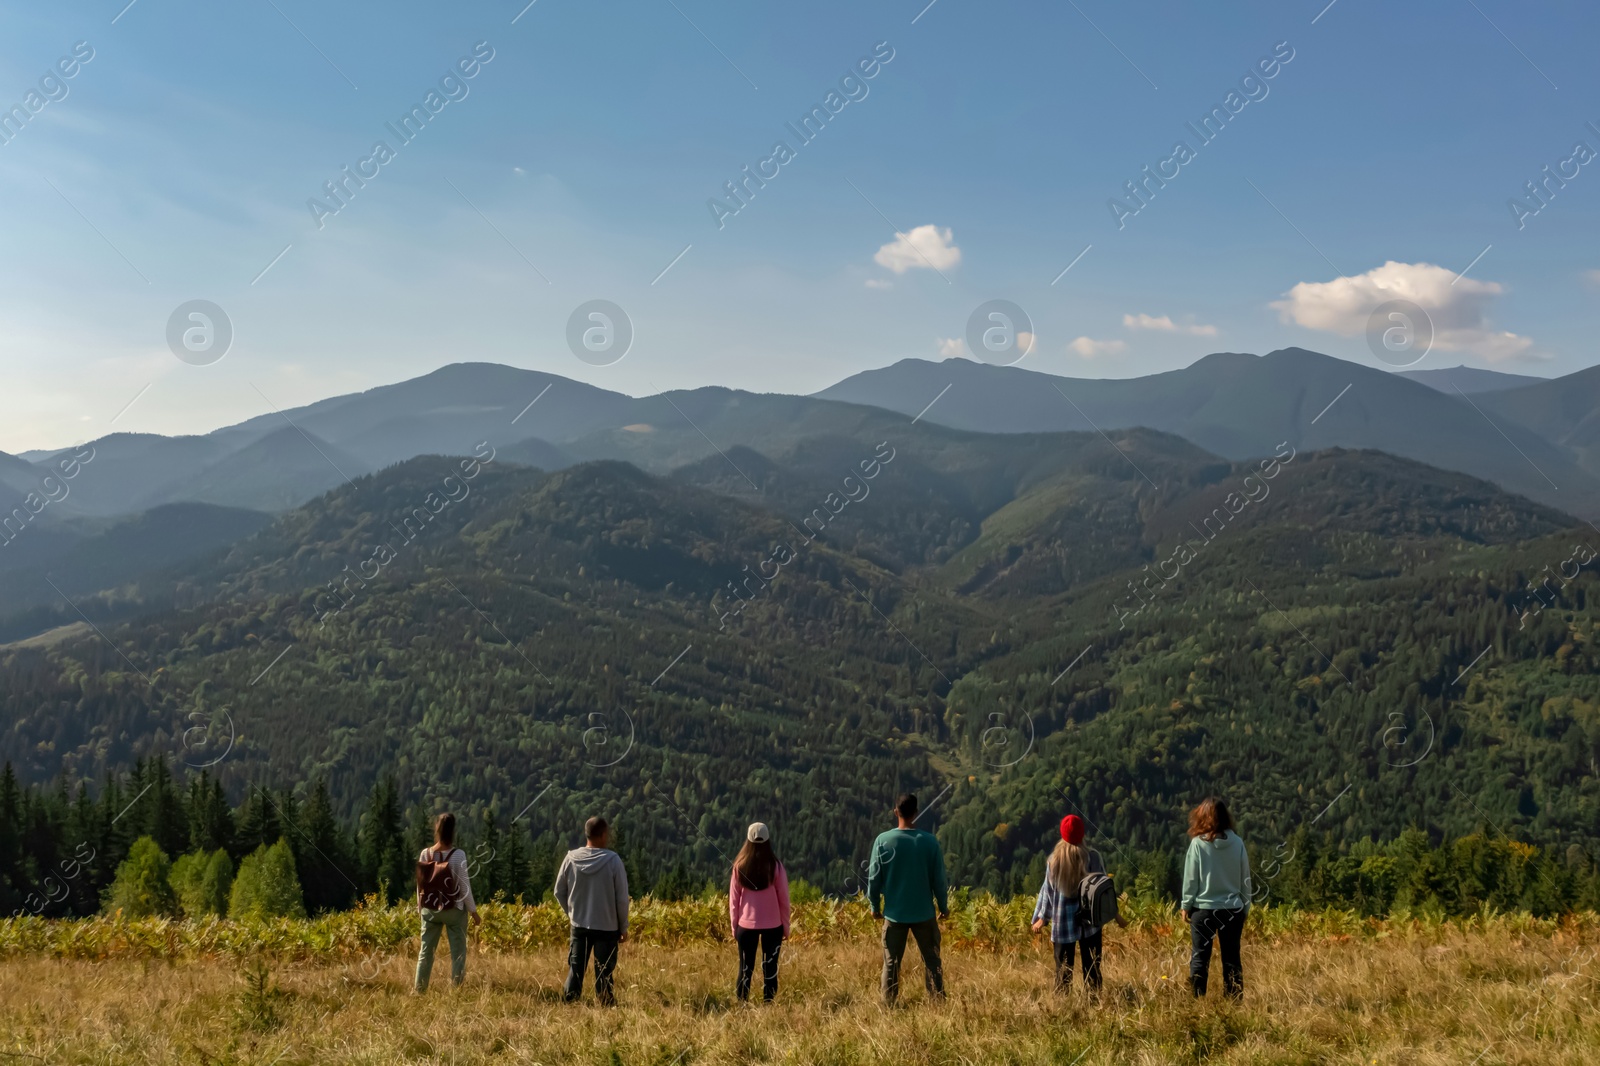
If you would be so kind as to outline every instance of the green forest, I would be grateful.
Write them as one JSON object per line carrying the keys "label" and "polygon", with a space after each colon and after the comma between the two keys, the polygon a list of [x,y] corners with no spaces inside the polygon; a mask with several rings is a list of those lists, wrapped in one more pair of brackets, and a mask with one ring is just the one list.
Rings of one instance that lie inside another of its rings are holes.
{"label": "green forest", "polygon": [[434,512],[425,501],[459,461],[424,457],[369,476],[287,513],[199,566],[77,602],[95,624],[0,649],[0,833],[0,902],[10,910],[82,915],[103,908],[135,841],[148,836],[175,870],[185,856],[225,854],[233,868],[284,841],[309,913],[405,890],[432,814],[450,808],[462,816],[478,896],[540,897],[589,813],[613,819],[635,891],[675,897],[720,882],[748,821],[768,821],[792,874],[825,895],[854,895],[869,845],[899,791],[918,792],[958,883],[1006,897],[1035,889],[1060,816],[1081,812],[1126,892],[1172,896],[1187,807],[1211,792],[1230,800],[1268,898],[1381,912],[1397,907],[1558,909],[1594,905],[1600,842],[1600,711],[1590,526],[1476,480],[1374,452],[1297,453],[1287,444],[1262,463],[1228,463],[1164,433],[974,435],[888,416],[854,434],[806,439],[771,457],[740,448],[659,477],[610,461],[552,473],[487,461],[466,499]]}

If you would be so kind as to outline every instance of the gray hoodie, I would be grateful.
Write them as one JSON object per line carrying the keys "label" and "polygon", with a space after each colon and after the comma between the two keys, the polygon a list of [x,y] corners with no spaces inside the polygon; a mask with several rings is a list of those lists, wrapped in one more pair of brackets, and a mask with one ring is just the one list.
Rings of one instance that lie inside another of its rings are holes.
{"label": "gray hoodie", "polygon": [[629,913],[628,882],[623,862],[615,852],[608,849],[585,846],[568,852],[559,870],[553,893],[574,928],[626,933]]}

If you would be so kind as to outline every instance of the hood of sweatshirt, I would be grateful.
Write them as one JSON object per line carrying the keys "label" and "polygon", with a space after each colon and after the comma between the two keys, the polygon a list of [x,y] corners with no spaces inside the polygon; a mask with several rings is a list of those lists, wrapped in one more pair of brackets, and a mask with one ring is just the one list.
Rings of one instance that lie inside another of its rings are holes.
{"label": "hood of sweatshirt", "polygon": [[568,857],[579,874],[586,875],[598,874],[615,861],[619,861],[619,856],[609,849],[585,846],[568,852]]}
{"label": "hood of sweatshirt", "polygon": [[1242,839],[1228,830],[1224,835],[1213,840],[1207,840],[1203,837],[1198,838],[1202,844],[1218,853],[1227,852],[1243,845]]}

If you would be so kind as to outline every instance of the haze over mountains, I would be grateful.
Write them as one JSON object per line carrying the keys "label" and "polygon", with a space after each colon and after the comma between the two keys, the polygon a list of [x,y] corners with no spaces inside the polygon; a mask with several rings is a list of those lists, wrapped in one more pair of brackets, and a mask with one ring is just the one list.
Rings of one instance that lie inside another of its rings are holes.
{"label": "haze over mountains", "polygon": [[[1184,439],[1201,455],[1239,461],[1270,455],[1285,441],[1300,451],[1334,448],[1375,450],[1489,481],[1505,490],[1585,519],[1600,513],[1600,367],[1551,382],[1466,368],[1393,374],[1294,348],[1259,356],[1219,352],[1178,371],[1130,379],[1073,379],[959,359],[903,362],[852,376],[813,396],[762,394],[712,387],[635,398],[550,374],[493,364],[453,364],[419,378],[257,417],[198,437],[119,433],[91,442],[94,458],[31,520],[55,453],[0,454],[0,515],[8,515],[0,552],[0,618],[15,618],[60,597],[44,577],[66,575],[55,586],[75,596],[113,587],[153,568],[176,566],[192,553],[213,551],[278,514],[378,470],[427,454],[466,455],[486,440],[503,462],[553,471],[586,461],[618,458],[649,472],[727,481],[729,492],[754,492],[770,459],[818,438],[860,439],[889,423],[919,421],[983,434],[1109,433],[1141,427]],[[181,515],[181,534],[157,548],[158,538],[129,535],[128,519],[149,513],[144,529],[163,529]],[[968,507],[960,520],[976,524],[988,512]],[[1139,475],[1160,484],[1160,471],[1140,468]],[[13,637],[30,625],[0,626]],[[1105,444],[1107,459],[1130,463]],[[22,568],[42,573],[5,579]],[[106,560],[86,566],[84,552]]]}
{"label": "haze over mountains", "polygon": [[[1579,514],[1600,510],[1600,470],[1592,467],[1600,370],[1551,381],[1465,368],[1392,374],[1296,348],[1261,356],[1219,352],[1178,371],[1130,379],[1073,379],[955,359],[937,363],[914,359],[853,376],[811,397],[757,394],[712,387],[634,398],[546,373],[493,364],[454,364],[422,377],[255,418],[196,438],[117,433],[93,442],[95,456],[51,517],[124,515],[180,500],[279,512],[345,481],[422,454],[467,454],[480,439],[515,449],[531,464],[551,468],[582,460],[616,457],[661,472],[739,444],[767,451],[800,439],[857,425],[865,414],[844,405],[883,408],[958,428],[987,433],[1077,431],[1141,426],[1173,433],[1227,459],[1269,454],[1284,439],[1304,448],[1372,448],[1491,480],[1506,489]],[[51,453],[31,452],[22,457],[0,455],[0,503],[35,490]]]}

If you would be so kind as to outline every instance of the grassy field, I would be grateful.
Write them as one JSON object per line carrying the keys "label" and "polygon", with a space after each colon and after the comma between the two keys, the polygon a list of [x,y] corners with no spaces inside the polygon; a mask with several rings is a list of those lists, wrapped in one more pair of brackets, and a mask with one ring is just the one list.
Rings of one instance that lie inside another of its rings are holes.
{"label": "grassy field", "polygon": [[921,962],[907,961],[900,1008],[887,1012],[877,1002],[878,949],[859,907],[815,903],[800,909],[794,942],[786,946],[779,1000],[773,1007],[737,1005],[733,998],[734,954],[716,919],[726,913],[717,902],[640,905],[637,940],[623,946],[616,1010],[558,1002],[565,965],[558,918],[545,907],[487,906],[463,988],[450,989],[444,961],[426,998],[409,995],[414,946],[405,907],[245,929],[228,923],[0,922],[0,1058],[7,1062],[269,1064],[437,1062],[453,1064],[998,1063],[1452,1064],[1536,1063],[1542,1066],[1600,1062],[1600,918],[1590,914],[1552,922],[1508,915],[1467,921],[1372,920],[1264,908],[1254,916],[1245,944],[1247,999],[1238,1006],[1188,996],[1186,939],[1168,911],[1148,907],[1128,929],[1107,932],[1106,993],[1094,1004],[1079,985],[1064,997],[1051,989],[1048,946],[1009,922],[1023,907],[979,900],[956,911],[946,941],[947,1002],[929,1004],[921,991]]}

